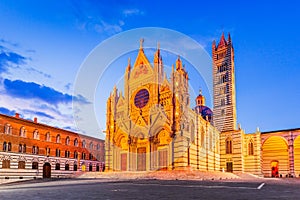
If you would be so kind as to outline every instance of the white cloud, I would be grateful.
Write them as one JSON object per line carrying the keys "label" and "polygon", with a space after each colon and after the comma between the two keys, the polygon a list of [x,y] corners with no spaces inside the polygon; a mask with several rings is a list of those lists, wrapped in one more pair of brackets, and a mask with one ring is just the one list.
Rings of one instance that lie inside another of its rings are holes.
{"label": "white cloud", "polygon": [[138,9],[127,9],[123,10],[123,15],[126,17],[134,15],[144,15],[144,12]]}

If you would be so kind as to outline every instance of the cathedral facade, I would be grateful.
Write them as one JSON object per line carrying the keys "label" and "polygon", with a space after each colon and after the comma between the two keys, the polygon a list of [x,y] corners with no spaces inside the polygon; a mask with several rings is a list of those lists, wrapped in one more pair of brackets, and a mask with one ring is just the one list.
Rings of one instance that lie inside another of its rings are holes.
{"label": "cathedral facade", "polygon": [[[237,124],[236,109],[236,100],[234,67],[234,51],[230,35],[226,38],[223,33],[218,43],[214,41],[212,45],[213,91],[214,105],[213,111],[205,105],[205,98],[200,92],[196,99],[190,99],[188,74],[179,56],[175,61],[169,80],[164,71],[163,61],[158,47],[154,56],[153,65],[146,56],[141,41],[139,51],[134,63],[129,60],[124,75],[124,92],[119,92],[115,86],[107,101],[105,152],[105,167],[107,171],[142,171],[165,170],[179,170],[224,171],[236,173],[249,173],[260,176],[274,177],[293,176],[300,176],[300,136],[300,129],[294,129],[266,132],[257,131],[253,133],[246,134]],[[190,107],[190,101],[195,101],[196,105],[194,109]]]}

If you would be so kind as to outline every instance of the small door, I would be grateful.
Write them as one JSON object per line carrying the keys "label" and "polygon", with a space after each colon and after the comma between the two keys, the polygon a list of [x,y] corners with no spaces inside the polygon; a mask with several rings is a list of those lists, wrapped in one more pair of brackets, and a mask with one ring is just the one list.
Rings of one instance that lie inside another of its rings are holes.
{"label": "small door", "polygon": [[121,171],[126,171],[127,169],[127,153],[123,153],[122,155],[121,153]]}
{"label": "small door", "polygon": [[159,169],[162,170],[167,170],[167,158],[168,160],[167,155],[167,150],[159,150],[158,153],[159,165]]}
{"label": "small door", "polygon": [[138,148],[137,151],[137,170],[140,171],[146,171],[146,147],[140,147],[142,148]]}
{"label": "small door", "polygon": [[278,161],[272,161],[271,164],[271,176],[274,177],[279,177],[278,165]]}
{"label": "small door", "polygon": [[48,162],[44,164],[43,167],[43,178],[51,178],[51,167],[50,162],[49,164]]}
{"label": "small door", "polygon": [[226,171],[229,172],[233,172],[233,163],[231,162],[227,162],[226,165]]}

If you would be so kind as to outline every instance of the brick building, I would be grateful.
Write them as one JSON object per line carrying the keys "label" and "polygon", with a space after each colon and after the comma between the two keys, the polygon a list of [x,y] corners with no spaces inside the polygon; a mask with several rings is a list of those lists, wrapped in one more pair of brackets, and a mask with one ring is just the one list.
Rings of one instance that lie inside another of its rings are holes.
{"label": "brick building", "polygon": [[95,138],[69,131],[39,123],[35,117],[33,121],[22,119],[17,112],[14,117],[0,114],[0,176],[5,177],[25,178],[28,177],[53,177],[71,175],[79,171],[102,171],[104,167],[104,141],[100,139]]}

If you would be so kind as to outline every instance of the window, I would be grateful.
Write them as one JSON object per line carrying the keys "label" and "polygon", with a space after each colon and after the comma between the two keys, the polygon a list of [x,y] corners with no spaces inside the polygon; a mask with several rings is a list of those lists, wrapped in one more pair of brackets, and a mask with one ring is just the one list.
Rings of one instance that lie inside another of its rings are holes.
{"label": "window", "polygon": [[60,150],[58,149],[56,149],[56,157],[60,157]]}
{"label": "window", "polygon": [[59,133],[56,137],[56,143],[60,143],[60,136]]}
{"label": "window", "polygon": [[51,151],[52,150],[48,147],[46,147],[46,155],[49,156]]}
{"label": "window", "polygon": [[12,146],[10,142],[8,142],[7,149],[8,153],[9,152],[12,150]]}
{"label": "window", "polygon": [[227,138],[225,144],[226,142],[226,154],[232,154],[232,140],[229,138]]}
{"label": "window", "polygon": [[204,131],[202,127],[201,134],[201,145],[203,148],[204,144]]}
{"label": "window", "polygon": [[6,124],[4,128],[4,133],[6,134],[10,134],[11,136],[12,132],[12,126],[10,124]]}
{"label": "window", "polygon": [[221,106],[224,106],[225,104],[225,99],[221,99]]}
{"label": "window", "polygon": [[83,151],[82,155],[82,159],[85,160],[86,159],[86,155]]}
{"label": "window", "polygon": [[93,166],[90,162],[89,167],[89,171],[93,171]]}
{"label": "window", "polygon": [[93,145],[92,141],[89,145],[89,147],[92,151],[93,149]]}
{"label": "window", "polygon": [[60,170],[60,163],[56,163],[55,168],[55,170]]}
{"label": "window", "polygon": [[69,145],[70,141],[70,139],[68,135],[65,142],[66,145]]}
{"label": "window", "polygon": [[100,171],[100,167],[98,163],[96,166],[96,171]]}
{"label": "window", "polygon": [[70,157],[70,151],[67,151],[66,149],[65,153],[65,157],[68,158]]}
{"label": "window", "polygon": [[221,111],[221,116],[224,116],[225,114],[225,110],[223,108]]}
{"label": "window", "polygon": [[48,131],[45,136],[45,140],[48,142],[50,142],[50,133]]}
{"label": "window", "polygon": [[7,143],[5,141],[3,144],[3,151],[7,151]]}
{"label": "window", "polygon": [[93,160],[93,154],[89,153],[89,160]]}
{"label": "window", "polygon": [[84,139],[82,142],[82,147],[85,148],[86,148],[86,143]]}
{"label": "window", "polygon": [[254,148],[253,143],[251,140],[248,145],[248,155],[254,155]]}
{"label": "window", "polygon": [[19,153],[26,153],[26,144],[22,145],[23,144],[19,144]]}
{"label": "window", "polygon": [[77,171],[77,164],[74,163],[74,167],[73,170],[76,171]]}
{"label": "window", "polygon": [[74,146],[78,147],[78,139],[76,137],[74,141]]}
{"label": "window", "polygon": [[18,169],[25,169],[25,161],[19,161],[18,164]]}
{"label": "window", "polygon": [[38,162],[33,162],[32,165],[32,169],[38,169]]}
{"label": "window", "polygon": [[32,149],[32,154],[37,154],[35,155],[39,154],[39,147],[37,146],[33,146]]}
{"label": "window", "polygon": [[33,139],[39,139],[39,133],[37,129],[35,131],[34,129],[33,135]]}
{"label": "window", "polygon": [[195,127],[192,121],[191,124],[191,143],[194,143],[195,141]]}
{"label": "window", "polygon": [[3,160],[2,163],[2,168],[10,168],[10,160]]}
{"label": "window", "polygon": [[20,137],[26,137],[26,130],[24,126],[23,125],[20,129]]}
{"label": "window", "polygon": [[99,150],[100,150],[100,144],[97,144],[96,149]]}
{"label": "window", "polygon": [[77,159],[78,157],[78,152],[76,150],[74,153],[74,159]]}
{"label": "window", "polygon": [[69,169],[69,164],[65,164],[65,170],[68,171]]}

